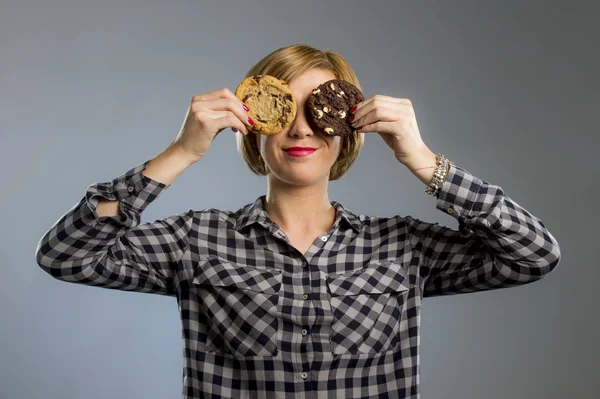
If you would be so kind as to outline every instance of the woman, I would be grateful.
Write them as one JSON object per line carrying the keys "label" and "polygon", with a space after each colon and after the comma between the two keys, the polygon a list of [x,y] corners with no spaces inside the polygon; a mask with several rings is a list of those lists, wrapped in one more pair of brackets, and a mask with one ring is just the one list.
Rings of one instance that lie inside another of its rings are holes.
{"label": "woman", "polygon": [[[360,88],[356,75],[341,55],[299,44],[276,50],[257,63],[246,75],[270,74],[287,82],[298,103],[298,113],[291,125],[279,134],[267,136],[248,133],[248,108],[226,88],[193,97],[180,133],[164,152],[110,181],[89,186],[84,197],[43,236],[37,249],[36,260],[42,269],[59,280],[108,288],[175,296],[178,301],[184,339],[183,397],[187,398],[214,397],[298,397],[314,390],[314,397],[419,397],[419,323],[422,298],[512,287],[540,280],[554,269],[560,260],[560,247],[541,221],[505,195],[501,187],[487,183],[431,151],[421,139],[410,100],[376,94],[353,108],[354,123],[359,132],[350,137],[331,136],[310,127],[305,108],[307,97],[320,84],[334,78],[346,80]],[[436,196],[436,208],[457,218],[459,231],[408,216],[378,217],[356,215],[328,197],[328,182],[342,177],[357,158],[367,132],[377,132],[392,150],[396,160],[429,187],[425,191]],[[237,132],[238,148],[250,170],[267,178],[267,194],[234,212],[215,209],[191,210],[152,223],[140,224],[141,214],[183,171],[203,157],[216,135],[228,127]],[[285,150],[295,146],[316,148],[308,155],[296,158]]]}

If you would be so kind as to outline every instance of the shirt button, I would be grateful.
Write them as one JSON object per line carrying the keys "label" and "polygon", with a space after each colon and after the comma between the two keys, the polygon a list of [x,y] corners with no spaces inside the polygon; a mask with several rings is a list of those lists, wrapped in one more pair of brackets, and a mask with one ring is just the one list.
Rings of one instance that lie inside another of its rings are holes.
{"label": "shirt button", "polygon": [[128,191],[129,192],[133,192],[135,188],[133,187],[135,186],[130,185],[130,187],[129,185],[127,189]]}
{"label": "shirt button", "polygon": [[450,208],[447,209],[447,212],[450,214],[454,213],[454,209],[450,207]]}
{"label": "shirt button", "polygon": [[304,379],[305,379],[309,376],[308,375],[306,372],[302,372],[301,374],[301,378]]}
{"label": "shirt button", "polygon": [[306,267],[308,264],[305,260],[302,265],[302,267]]}
{"label": "shirt button", "polygon": [[327,236],[322,236],[321,239],[323,241],[327,241]]}
{"label": "shirt button", "polygon": [[303,336],[306,336],[308,333],[309,332],[305,329],[301,329],[303,330],[301,332]]}
{"label": "shirt button", "polygon": [[304,300],[307,300],[308,298],[308,294],[304,294],[303,297]]}

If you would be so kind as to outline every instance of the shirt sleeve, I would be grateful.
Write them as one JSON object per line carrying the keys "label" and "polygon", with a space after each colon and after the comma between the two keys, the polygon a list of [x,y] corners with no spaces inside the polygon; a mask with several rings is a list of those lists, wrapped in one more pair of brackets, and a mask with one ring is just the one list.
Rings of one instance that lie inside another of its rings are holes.
{"label": "shirt sleeve", "polygon": [[429,297],[483,291],[527,284],[542,279],[556,267],[560,259],[560,247],[542,221],[523,208],[505,194],[502,188],[477,178],[461,167],[451,164],[449,172],[437,197],[436,208],[456,218],[459,225],[458,231],[435,223],[431,223],[406,216],[407,235],[413,250],[418,255],[423,279],[423,297]]}
{"label": "shirt sleeve", "polygon": [[[174,282],[175,266],[186,251],[194,212],[188,211],[149,223],[140,224],[142,211],[169,186],[148,177],[142,173],[150,161],[149,160],[133,168],[109,182],[92,184],[87,189],[84,197],[52,226],[39,241],[36,251],[36,261],[43,270],[56,279],[68,282],[114,289],[174,296],[176,292]],[[123,215],[99,217],[96,208],[99,198],[118,200]]]}

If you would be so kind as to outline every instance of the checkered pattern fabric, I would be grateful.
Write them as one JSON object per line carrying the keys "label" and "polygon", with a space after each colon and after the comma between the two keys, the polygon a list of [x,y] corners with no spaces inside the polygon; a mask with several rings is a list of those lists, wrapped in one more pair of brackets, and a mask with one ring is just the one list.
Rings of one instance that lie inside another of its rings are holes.
{"label": "checkered pattern fabric", "polygon": [[[557,266],[561,253],[557,242],[541,221],[506,195],[501,187],[485,182],[454,163],[435,201],[437,209],[458,219],[458,230],[406,216],[377,217],[354,214],[333,200],[337,214],[332,229],[318,236],[304,255],[292,246],[285,233],[269,217],[264,208],[264,196],[234,212],[210,208],[183,212],[151,223],[140,223],[143,210],[169,187],[144,175],[149,160],[108,182],[90,185],[82,199],[55,223],[41,239],[35,252],[38,265],[53,278],[72,283],[176,297],[183,331],[183,398],[419,398],[419,323],[423,298],[513,287],[541,280]],[[100,197],[119,201],[123,216],[99,217],[95,208]]]}

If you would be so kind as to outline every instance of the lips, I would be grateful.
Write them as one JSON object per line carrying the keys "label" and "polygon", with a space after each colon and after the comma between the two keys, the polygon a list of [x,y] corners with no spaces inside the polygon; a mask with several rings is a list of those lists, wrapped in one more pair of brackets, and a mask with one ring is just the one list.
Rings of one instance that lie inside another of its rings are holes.
{"label": "lips", "polygon": [[315,151],[316,149],[317,148],[307,147],[291,147],[283,150],[286,151]]}
{"label": "lips", "polygon": [[293,156],[298,157],[310,155],[316,151],[316,149],[314,149],[306,148],[302,149],[293,148],[291,149],[284,150],[287,154]]}

